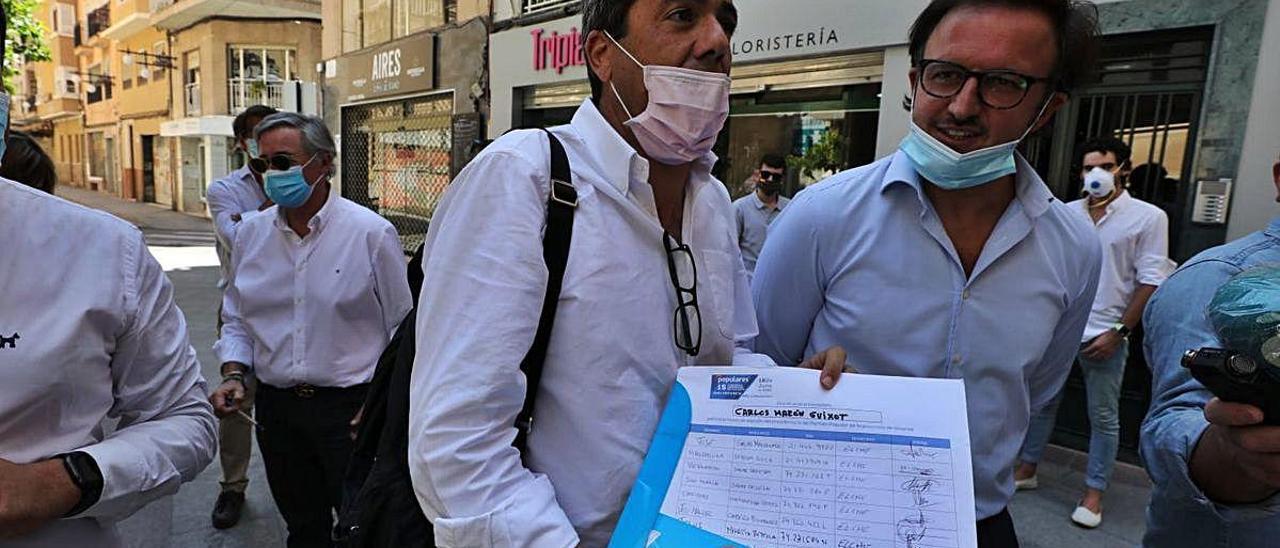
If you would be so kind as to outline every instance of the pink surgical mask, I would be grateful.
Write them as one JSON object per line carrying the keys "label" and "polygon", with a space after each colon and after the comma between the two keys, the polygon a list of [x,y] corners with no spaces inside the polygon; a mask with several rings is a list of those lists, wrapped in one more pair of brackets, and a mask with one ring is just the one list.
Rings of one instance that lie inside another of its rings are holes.
{"label": "pink surgical mask", "polygon": [[609,85],[630,119],[623,124],[630,129],[649,158],[666,165],[682,165],[697,160],[710,152],[728,116],[729,106],[730,79],[727,75],[683,68],[642,64],[606,32],[606,36],[624,53],[643,70],[644,81],[649,97],[648,107],[637,116],[633,115],[611,81]]}

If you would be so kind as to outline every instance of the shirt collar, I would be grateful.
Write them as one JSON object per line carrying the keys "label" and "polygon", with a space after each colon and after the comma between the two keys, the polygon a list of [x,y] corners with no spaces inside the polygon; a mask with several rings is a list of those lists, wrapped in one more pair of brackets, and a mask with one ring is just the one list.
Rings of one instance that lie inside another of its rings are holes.
{"label": "shirt collar", "polygon": [[[1015,151],[1015,159],[1017,170],[1015,176],[1016,197],[1029,217],[1034,219],[1044,214],[1055,199],[1043,181],[1021,154]],[[904,152],[898,151],[894,155],[881,183],[882,193],[895,184],[904,184],[915,189],[920,200],[925,201],[923,189],[924,180],[920,177],[911,161]]]}
{"label": "shirt collar", "polygon": [[[329,187],[329,193],[324,204],[320,209],[308,222],[308,227],[314,230],[318,230],[323,228],[336,209],[335,203],[339,197],[339,194],[331,183]],[[286,231],[291,231],[283,208],[276,206],[277,212],[275,221],[277,228]]]}
{"label": "shirt collar", "polygon": [[[608,183],[616,188],[619,193],[626,194],[632,181],[648,183],[649,171],[649,161],[640,155],[609,123],[600,112],[592,100],[587,98],[573,116],[570,126],[583,140],[587,155],[605,177]],[[701,177],[691,174],[690,182],[709,178],[709,173],[717,160],[716,154],[710,152],[694,162],[694,172],[705,172],[708,177]]]}

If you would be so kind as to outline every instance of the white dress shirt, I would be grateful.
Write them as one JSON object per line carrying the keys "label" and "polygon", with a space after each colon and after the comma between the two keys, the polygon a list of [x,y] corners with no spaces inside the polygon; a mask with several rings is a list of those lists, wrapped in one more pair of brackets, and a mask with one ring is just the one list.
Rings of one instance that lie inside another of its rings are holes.
{"label": "white dress shirt", "polygon": [[863,373],[898,376],[963,379],[966,386],[977,518],[991,517],[1006,507],[1014,491],[1013,467],[1033,410],[1044,406],[1060,389],[1079,350],[1079,341],[1095,294],[1101,260],[1100,244],[1090,225],[1055,199],[1024,158],[1017,156],[1016,196],[995,226],[970,274],[966,273],[954,245],[924,189],[925,184],[906,155],[900,152],[870,165],[840,173],[800,193],[772,226],[755,272],[755,300],[761,333],[755,347],[782,363],[837,344],[848,350],[848,361]]}
{"label": "white dress shirt", "polygon": [[[1122,319],[1137,288],[1141,285],[1160,286],[1176,268],[1176,263],[1168,258],[1168,221],[1166,213],[1156,206],[1131,197],[1127,190],[1105,207],[1105,214],[1096,224],[1097,233],[1102,243],[1103,255],[1102,269],[1097,293],[1082,339],[1086,342],[1109,330]],[[1071,210],[1082,214],[1092,224],[1087,198],[1069,204]]]}
{"label": "white dress shirt", "polygon": [[[258,209],[267,199],[261,186],[257,183],[248,167],[244,166],[213,182],[207,190],[206,198],[215,229],[215,243],[222,274],[218,282],[218,287],[223,289],[230,278],[230,255],[236,232],[240,222],[260,213]],[[232,218],[236,215],[241,216],[239,221]]]}
{"label": "white dress shirt", "polygon": [[214,348],[222,362],[246,363],[261,382],[283,389],[303,383],[323,387],[348,387],[369,382],[383,348],[412,306],[404,254],[395,229],[385,218],[338,195],[332,188],[327,201],[309,222],[310,233],[303,239],[290,229],[278,205],[266,210],[264,214],[241,221],[232,248],[232,278],[224,294],[222,335]]}
{"label": "white dress shirt", "polygon": [[[75,519],[56,521],[26,538],[0,540],[0,546],[118,546],[113,524],[157,498],[177,492],[180,483],[191,480],[212,461],[215,451],[215,424],[194,349],[189,344],[186,321],[174,302],[172,285],[148,250],[139,231],[123,221],[0,178],[0,338],[19,337],[10,344],[0,342],[0,457],[22,465],[81,450],[94,458],[105,478],[100,501]],[[104,436],[101,424],[108,418],[119,419],[117,431]]]}
{"label": "white dress shirt", "polygon": [[619,136],[588,99],[568,125],[552,129],[566,148],[578,197],[571,248],[524,463],[513,445],[513,422],[525,399],[525,381],[518,369],[535,336],[547,282],[542,242],[549,188],[549,143],[543,131],[512,132],[491,145],[462,172],[437,208],[427,240],[416,336],[417,350],[411,385],[409,463],[416,495],[435,526],[437,544],[444,547],[540,547],[605,546],[634,482],[679,366],[709,364],[758,363],[764,358],[735,350],[735,339],[748,342],[756,333],[745,270],[739,255],[731,204],[726,189],[709,174],[715,159],[711,154],[696,163],[687,186],[681,240],[693,249],[702,322],[701,352],[695,359],[677,347],[672,333],[676,300],[646,161]]}

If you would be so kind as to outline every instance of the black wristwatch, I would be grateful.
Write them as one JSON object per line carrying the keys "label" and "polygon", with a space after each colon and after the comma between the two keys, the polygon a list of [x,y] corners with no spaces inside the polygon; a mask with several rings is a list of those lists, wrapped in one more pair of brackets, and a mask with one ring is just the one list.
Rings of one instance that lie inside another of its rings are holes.
{"label": "black wristwatch", "polygon": [[97,503],[101,496],[104,484],[102,473],[97,463],[88,453],[78,451],[74,452],[58,455],[72,481],[79,489],[81,493],[80,500],[64,517],[70,517],[80,514]]}
{"label": "black wristwatch", "polygon": [[1115,331],[1122,337],[1127,338],[1131,332],[1130,328],[1122,322],[1117,322],[1111,329]]}

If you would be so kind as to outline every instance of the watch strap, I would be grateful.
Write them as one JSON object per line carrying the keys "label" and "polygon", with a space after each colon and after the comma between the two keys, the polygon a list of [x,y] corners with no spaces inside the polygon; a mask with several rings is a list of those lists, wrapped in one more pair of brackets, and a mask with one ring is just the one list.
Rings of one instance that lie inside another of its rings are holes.
{"label": "watch strap", "polygon": [[100,468],[91,455],[82,451],[77,451],[58,455],[72,481],[79,489],[81,494],[80,499],[74,507],[66,513],[64,517],[70,517],[80,514],[94,505],[99,501],[104,487],[104,483]]}
{"label": "watch strap", "polygon": [[1127,337],[1131,332],[1130,328],[1122,322],[1118,322],[1112,326],[1112,330],[1116,331],[1119,335],[1123,337]]}

